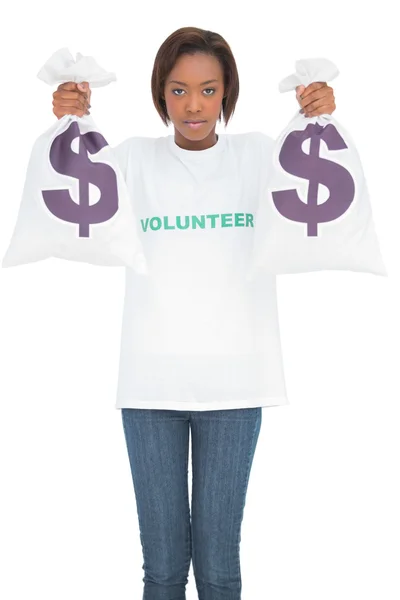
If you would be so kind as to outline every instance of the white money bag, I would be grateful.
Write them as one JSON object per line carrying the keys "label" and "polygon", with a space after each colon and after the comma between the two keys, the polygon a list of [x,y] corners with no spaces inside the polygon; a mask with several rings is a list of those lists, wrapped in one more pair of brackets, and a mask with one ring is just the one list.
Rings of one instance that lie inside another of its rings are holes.
{"label": "white money bag", "polygon": [[[329,113],[309,118],[298,112],[277,138],[273,146],[267,181],[256,219],[253,252],[248,280],[260,269],[271,274],[288,274],[326,270],[346,270],[387,276],[374,226],[367,186],[359,156],[350,134]],[[336,66],[326,58],[300,60],[296,62],[296,73],[282,80],[279,85],[280,92],[295,90],[297,86],[335,79],[338,74]]]}
{"label": "white money bag", "polygon": [[[28,165],[21,203],[11,241],[2,262],[2,267],[10,267],[39,261],[52,257],[104,266],[127,266],[143,274],[148,272],[136,221],[127,186],[112,150],[90,116],[64,115],[35,141]],[[104,86],[117,79],[115,75],[102,69],[93,58],[77,53],[76,62],[67,48],[62,48],[53,54],[38,73],[38,77],[50,85],[72,81],[78,83],[86,80],[92,88]]]}

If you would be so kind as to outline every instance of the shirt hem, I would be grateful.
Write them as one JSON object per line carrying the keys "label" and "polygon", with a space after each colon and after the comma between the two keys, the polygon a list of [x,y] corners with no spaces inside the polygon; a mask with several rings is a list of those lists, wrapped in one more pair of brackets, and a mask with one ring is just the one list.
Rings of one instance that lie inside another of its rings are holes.
{"label": "shirt hem", "polygon": [[194,411],[225,410],[230,409],[251,408],[277,406],[286,405],[290,404],[287,396],[278,396],[276,397],[259,398],[248,400],[233,400],[213,402],[178,401],[148,400],[141,400],[132,398],[126,399],[118,399],[115,408],[117,409],[128,408],[151,409]]}

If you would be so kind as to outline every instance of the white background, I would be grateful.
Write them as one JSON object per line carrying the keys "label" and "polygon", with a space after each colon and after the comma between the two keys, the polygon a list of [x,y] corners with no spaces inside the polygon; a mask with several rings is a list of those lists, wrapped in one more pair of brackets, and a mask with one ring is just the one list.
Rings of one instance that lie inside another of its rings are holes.
{"label": "white background", "polygon": [[[349,130],[357,146],[369,186],[374,220],[389,278],[354,272],[326,272],[278,276],[278,299],[286,381],[290,406],[263,409],[263,423],[251,473],[242,531],[241,554],[243,600],[351,600],[400,599],[399,562],[399,408],[400,396],[399,373],[399,128],[398,25],[391,0],[380,0],[379,5],[345,1],[323,4],[294,2],[188,3],[83,2],[65,5],[37,0],[31,3],[8,3],[1,46],[2,65],[0,102],[2,116],[0,254],[5,255],[17,216],[28,161],[34,140],[57,119],[52,112],[52,89],[35,76],[52,53],[62,47],[93,56],[103,68],[116,72],[117,82],[93,91],[91,115],[111,146],[135,134],[157,138],[174,132],[164,127],[151,101],[150,77],[157,50],[167,36],[180,27],[191,25],[216,31],[226,39],[235,55],[240,77],[240,95],[235,114],[225,133],[259,130],[276,137],[298,107],[294,92],[279,94],[278,81],[294,72],[295,59],[321,56],[333,60],[341,73],[332,83],[337,103],[336,118]],[[119,410],[115,406],[125,269],[100,267],[52,259],[43,262],[0,270],[0,357],[1,563],[0,596],[6,600],[37,598],[44,600],[128,600],[142,598],[142,558],[132,481]],[[188,600],[198,599],[191,567],[187,592]]]}

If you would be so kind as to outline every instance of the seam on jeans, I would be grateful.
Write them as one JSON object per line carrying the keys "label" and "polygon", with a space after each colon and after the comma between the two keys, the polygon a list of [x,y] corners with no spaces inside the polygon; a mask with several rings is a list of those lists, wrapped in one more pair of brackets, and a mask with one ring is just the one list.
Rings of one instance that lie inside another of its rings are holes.
{"label": "seam on jeans", "polygon": [[[254,458],[255,449],[258,438],[259,431],[261,427],[262,414],[261,407],[258,412],[257,418],[255,420],[254,428],[252,436],[252,442],[248,453],[247,462],[247,474],[245,482],[243,488],[242,493],[241,506],[243,507],[242,514],[242,521],[244,516],[245,502],[247,494],[248,486],[252,463],[253,462],[252,457]],[[238,580],[241,581],[241,577],[240,560],[237,555],[237,570]],[[238,532],[236,540],[236,544],[239,545],[240,541],[242,524],[241,522],[239,526]],[[230,556],[229,559],[230,562]]]}

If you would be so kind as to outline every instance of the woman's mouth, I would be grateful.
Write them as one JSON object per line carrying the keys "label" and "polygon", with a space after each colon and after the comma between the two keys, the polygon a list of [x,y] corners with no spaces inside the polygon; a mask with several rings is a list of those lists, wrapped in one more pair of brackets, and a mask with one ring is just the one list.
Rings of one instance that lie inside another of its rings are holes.
{"label": "woman's mouth", "polygon": [[200,128],[201,126],[205,124],[205,121],[203,121],[201,122],[194,123],[190,122],[186,122],[184,123],[192,129],[196,129],[195,130]]}

